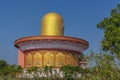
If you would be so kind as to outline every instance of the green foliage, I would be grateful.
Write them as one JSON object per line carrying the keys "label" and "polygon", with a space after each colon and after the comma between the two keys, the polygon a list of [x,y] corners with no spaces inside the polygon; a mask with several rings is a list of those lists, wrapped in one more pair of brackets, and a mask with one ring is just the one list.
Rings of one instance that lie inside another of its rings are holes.
{"label": "green foliage", "polygon": [[73,80],[73,79],[78,77],[77,74],[80,74],[84,72],[82,68],[83,67],[77,66],[65,65],[66,66],[62,66],[60,69],[60,71],[62,71],[65,79],[68,80]]}
{"label": "green foliage", "polygon": [[2,60],[0,60],[0,75],[1,75],[5,67],[8,65],[6,61]]}
{"label": "green foliage", "polygon": [[89,68],[88,67],[88,71],[90,78],[88,79],[97,80],[119,80],[120,78],[120,69],[118,65],[117,67],[117,62],[115,60],[115,56],[114,55],[103,52],[96,54],[91,54],[89,57],[89,61],[94,60],[95,66],[93,66]]}
{"label": "green foliage", "polygon": [[8,65],[6,61],[2,60],[0,60],[0,69],[1,69],[7,66]]}
{"label": "green foliage", "polygon": [[109,51],[113,54],[116,54],[119,59],[120,57],[120,4],[118,4],[117,7],[118,8],[112,9],[110,17],[106,18],[103,19],[105,20],[102,20],[99,24],[98,22],[97,27],[104,30],[104,37],[101,43],[103,50]]}
{"label": "green foliage", "polygon": [[[118,66],[116,61],[115,60],[115,56],[111,54],[106,53],[101,51],[100,53],[96,54],[93,52],[89,56],[85,56],[85,58],[87,58],[89,62],[89,64],[95,63],[95,65],[87,68],[83,68],[79,66],[76,66],[66,65],[60,68],[60,70],[63,74],[64,75],[63,77],[57,76],[56,76],[57,74],[61,75],[57,72],[53,74],[54,68],[55,67],[49,66],[45,66],[41,69],[42,68],[34,67],[36,66],[27,69],[27,73],[25,72],[24,74],[23,70],[24,69],[19,66],[13,65],[9,65],[5,66],[2,72],[2,75],[0,75],[0,80],[119,80],[120,78],[120,67]],[[23,74],[24,76],[24,78],[18,78],[17,74],[18,76],[19,74]],[[40,77],[38,76],[39,72],[40,74],[44,74],[47,76]],[[82,75],[79,78],[78,74]],[[30,78],[30,76],[31,75],[34,77]],[[84,57],[83,55],[82,59]],[[28,74],[29,72],[29,76]]]}
{"label": "green foliage", "polygon": [[21,66],[13,65],[9,65],[5,62],[7,61],[1,60],[0,61],[0,80],[9,80],[7,79],[12,80],[18,77],[16,76],[23,72],[23,68]]}

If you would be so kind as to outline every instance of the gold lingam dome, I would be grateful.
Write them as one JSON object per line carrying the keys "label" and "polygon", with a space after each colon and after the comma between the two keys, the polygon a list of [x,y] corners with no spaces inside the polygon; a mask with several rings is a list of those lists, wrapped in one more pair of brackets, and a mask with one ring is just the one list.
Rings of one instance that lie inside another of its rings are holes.
{"label": "gold lingam dome", "polygon": [[44,16],[43,17],[41,23],[41,35],[46,36],[63,36],[64,34],[64,22],[61,16],[58,14],[54,12],[51,12],[49,13]]}

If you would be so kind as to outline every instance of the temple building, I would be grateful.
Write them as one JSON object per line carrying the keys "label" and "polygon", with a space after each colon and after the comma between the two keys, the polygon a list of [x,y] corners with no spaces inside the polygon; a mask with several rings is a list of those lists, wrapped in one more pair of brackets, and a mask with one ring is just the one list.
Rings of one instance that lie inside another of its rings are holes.
{"label": "temple building", "polygon": [[43,17],[41,21],[41,35],[39,36],[30,36],[21,38],[16,40],[14,44],[18,49],[18,65],[22,66],[23,68],[27,68],[35,66],[39,67],[50,66],[54,66],[55,68],[59,68],[64,65],[68,65],[79,66],[80,64],[80,59],[79,55],[81,55],[82,54],[84,50],[88,48],[88,42],[82,39],[73,37],[65,36],[64,35],[64,21],[62,17],[58,14],[54,12],[50,12],[44,16]]}

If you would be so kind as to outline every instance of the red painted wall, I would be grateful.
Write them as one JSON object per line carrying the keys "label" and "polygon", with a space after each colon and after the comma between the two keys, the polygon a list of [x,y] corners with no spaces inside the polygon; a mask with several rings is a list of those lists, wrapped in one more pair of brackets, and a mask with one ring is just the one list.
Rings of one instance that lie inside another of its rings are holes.
{"label": "red painted wall", "polygon": [[19,65],[24,68],[25,66],[24,64],[25,60],[24,62],[25,57],[24,59],[25,55],[24,57],[24,52],[22,52],[22,51],[18,49],[18,65]]}

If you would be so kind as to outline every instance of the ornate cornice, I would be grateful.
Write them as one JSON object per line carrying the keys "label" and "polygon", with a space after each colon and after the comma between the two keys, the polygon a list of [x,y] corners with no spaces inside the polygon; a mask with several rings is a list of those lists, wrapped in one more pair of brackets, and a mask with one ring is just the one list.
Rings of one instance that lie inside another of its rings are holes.
{"label": "ornate cornice", "polygon": [[88,42],[84,40],[78,38],[63,36],[29,36],[31,37],[27,37],[21,38],[15,41],[15,46],[21,50],[24,51],[35,49],[56,49],[67,50],[76,51],[82,53],[83,51],[84,50],[88,48]]}

